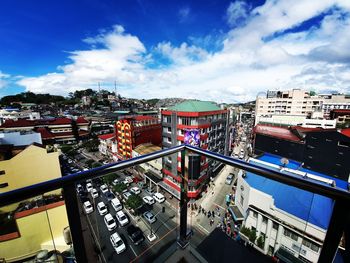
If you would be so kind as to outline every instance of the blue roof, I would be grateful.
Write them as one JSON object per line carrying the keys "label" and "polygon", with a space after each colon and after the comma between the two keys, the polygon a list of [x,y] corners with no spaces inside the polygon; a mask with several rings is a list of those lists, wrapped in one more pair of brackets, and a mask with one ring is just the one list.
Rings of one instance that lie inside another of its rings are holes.
{"label": "blue roof", "polygon": [[[312,224],[313,224],[323,229],[327,229],[328,227],[333,207],[333,200],[329,198],[303,190],[265,178],[249,172],[247,172],[247,176],[245,178],[246,182],[252,187],[270,195],[274,198],[274,203],[276,207]],[[347,182],[342,180],[306,169],[301,167],[301,163],[294,161],[289,161],[289,163],[286,167],[306,172],[326,178],[334,180],[336,182],[336,186],[343,189],[347,189]],[[269,154],[265,154],[259,158],[259,160],[278,165],[281,165],[281,157],[279,156]],[[268,166],[252,161],[249,161],[253,164],[274,169]]]}

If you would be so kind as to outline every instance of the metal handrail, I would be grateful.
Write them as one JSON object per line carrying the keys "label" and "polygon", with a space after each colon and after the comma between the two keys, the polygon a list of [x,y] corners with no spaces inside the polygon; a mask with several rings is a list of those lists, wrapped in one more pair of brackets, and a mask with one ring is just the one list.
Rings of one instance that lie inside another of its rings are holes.
{"label": "metal handrail", "polygon": [[307,178],[303,178],[288,174],[268,168],[229,157],[196,147],[188,145],[181,145],[166,149],[165,149],[130,159],[80,172],[51,180],[28,186],[3,193],[0,193],[0,207],[4,206],[57,189],[64,187],[83,180],[94,178],[127,168],[133,166],[154,160],[184,150],[188,150],[205,156],[212,159],[219,161],[228,165],[236,167],[273,180],[289,185],[337,200],[350,201],[350,193],[346,190],[320,183]]}

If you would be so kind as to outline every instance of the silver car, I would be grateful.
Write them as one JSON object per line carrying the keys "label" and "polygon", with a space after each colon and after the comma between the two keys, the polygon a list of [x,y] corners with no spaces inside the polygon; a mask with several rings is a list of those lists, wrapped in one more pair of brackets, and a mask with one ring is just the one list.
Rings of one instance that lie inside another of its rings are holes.
{"label": "silver car", "polygon": [[148,211],[144,213],[143,216],[147,221],[151,224],[155,222],[156,222],[156,218],[151,211]]}

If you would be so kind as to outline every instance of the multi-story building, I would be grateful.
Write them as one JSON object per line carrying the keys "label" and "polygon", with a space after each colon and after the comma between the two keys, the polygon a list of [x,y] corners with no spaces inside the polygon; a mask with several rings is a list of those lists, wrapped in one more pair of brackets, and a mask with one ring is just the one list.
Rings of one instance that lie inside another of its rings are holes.
{"label": "multi-story building", "polygon": [[[200,101],[186,101],[161,112],[162,116],[162,141],[163,149],[186,143],[226,155],[228,151],[228,122],[229,114],[228,110],[220,109],[215,103]],[[163,184],[164,188],[176,196],[179,196],[181,178],[179,174],[181,167],[179,154],[172,154],[163,159],[163,175],[164,173]],[[188,196],[196,199],[199,195],[208,178],[215,175],[221,166],[221,164],[203,157],[201,160],[200,174],[198,178],[192,179],[189,182]]]}
{"label": "multi-story building", "polygon": [[319,127],[327,129],[330,128],[336,128],[336,124],[337,122],[338,121],[334,120],[314,118],[307,118],[306,116],[296,115],[297,116],[293,115],[273,114],[275,115],[265,116],[258,116],[256,119],[255,125],[260,124],[267,124],[279,126],[299,126],[307,128],[312,128]]}
{"label": "multi-story building", "polygon": [[82,117],[77,118],[77,120],[75,120],[63,117],[61,118],[48,119],[30,120],[24,119],[12,120],[8,120],[0,126],[0,131],[35,131],[40,133],[44,144],[61,143],[70,143],[75,142],[78,140],[86,138],[89,134],[89,122]]}
{"label": "multi-story building", "polygon": [[266,153],[276,154],[292,160],[298,161],[302,163],[303,167],[348,181],[350,172],[350,167],[348,163],[350,159],[350,128],[341,130],[316,128],[304,128],[296,126],[292,127],[280,127],[257,124],[254,129],[254,153],[258,155]]}
{"label": "multi-story building", "polygon": [[117,157],[121,160],[132,158],[132,150],[137,146],[144,143],[151,143],[155,145],[161,145],[161,125],[158,119],[150,116],[133,116],[135,117],[125,118],[117,121],[115,129],[116,134],[115,137],[117,141],[117,146],[118,150]]}
{"label": "multi-story building", "polygon": [[330,118],[331,120],[335,120],[337,124],[337,127],[350,127],[350,109],[345,109],[341,110],[339,109],[335,109],[330,111]]}
{"label": "multi-story building", "polygon": [[31,120],[37,119],[40,119],[40,113],[38,112],[34,112],[30,110],[21,110],[12,108],[8,108],[6,109],[1,109],[0,112],[0,125],[4,123],[7,120],[30,119]]}
{"label": "multi-story building", "polygon": [[108,133],[110,134],[99,135],[98,138],[100,143],[99,146],[99,151],[101,154],[106,156],[112,159],[116,159],[117,151],[117,144],[115,140],[115,134],[113,133]]}
{"label": "multi-story building", "polygon": [[[235,195],[235,209],[230,209],[236,218],[239,217],[243,222],[243,226],[256,233],[257,238],[254,243],[255,247],[265,254],[278,256],[288,254],[291,262],[300,262],[294,258],[298,258],[305,262],[317,262],[320,252],[328,227],[332,213],[333,205],[332,199],[303,190],[262,177],[249,172],[245,172],[238,176],[237,185]],[[283,166],[280,161],[282,157],[274,155],[266,154],[257,159],[250,159],[249,162],[260,167],[264,167],[291,175],[310,178],[321,184],[335,185],[340,188],[347,190],[348,182],[303,168],[299,162],[291,161]],[[256,241],[260,238],[260,244]],[[235,213],[232,211],[240,211]]]}
{"label": "multi-story building", "polygon": [[255,114],[257,124],[257,118],[261,116],[269,116],[277,114],[291,115],[300,116],[311,116],[312,113],[319,111],[323,112],[324,117],[328,117],[329,113],[331,109],[350,109],[350,96],[344,95],[317,95],[311,96],[309,92],[302,90],[298,89],[294,89],[289,91],[268,91],[266,97],[257,96],[256,103]]}

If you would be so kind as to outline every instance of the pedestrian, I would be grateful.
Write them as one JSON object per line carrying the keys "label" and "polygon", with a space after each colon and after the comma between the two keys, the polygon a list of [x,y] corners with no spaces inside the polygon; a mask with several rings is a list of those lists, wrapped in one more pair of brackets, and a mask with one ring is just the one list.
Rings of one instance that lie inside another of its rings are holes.
{"label": "pedestrian", "polygon": [[214,189],[212,192],[212,195],[214,195]]}
{"label": "pedestrian", "polygon": [[209,210],[208,212],[208,218],[212,217],[211,216],[211,212]]}
{"label": "pedestrian", "polygon": [[215,217],[215,213],[213,209],[212,214],[212,216]]}

